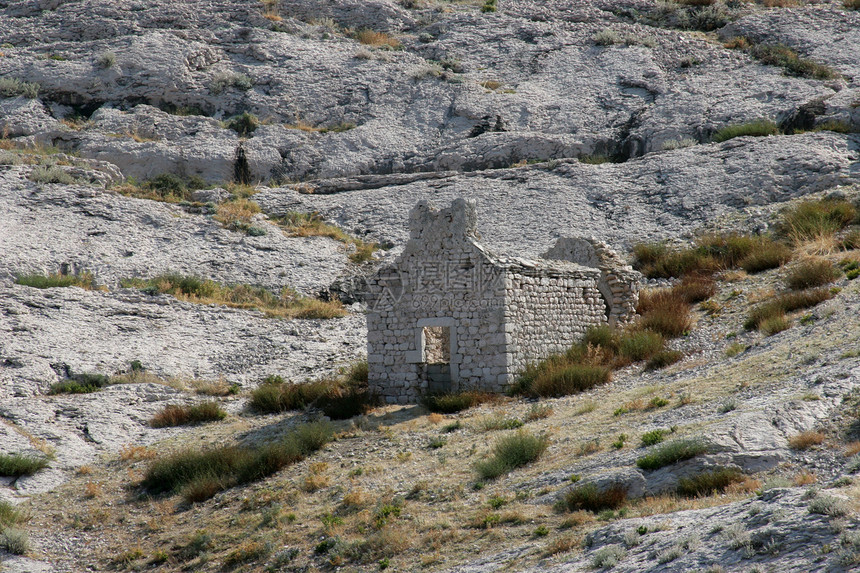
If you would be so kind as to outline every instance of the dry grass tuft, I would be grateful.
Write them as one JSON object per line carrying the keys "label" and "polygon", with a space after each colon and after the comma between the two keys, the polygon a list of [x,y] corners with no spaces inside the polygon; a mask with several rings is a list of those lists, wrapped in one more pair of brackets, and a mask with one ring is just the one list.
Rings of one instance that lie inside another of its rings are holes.
{"label": "dry grass tuft", "polygon": [[368,29],[361,29],[354,34],[355,38],[361,43],[367,45],[379,47],[386,47],[390,49],[397,49],[401,47],[401,42],[397,39],[383,32],[379,32]]}
{"label": "dry grass tuft", "polygon": [[317,212],[307,213],[290,212],[285,216],[273,219],[275,223],[282,227],[288,235],[296,237],[306,237],[317,236],[331,238],[353,248],[349,256],[350,262],[359,263],[371,260],[374,252],[380,248],[378,244],[371,242],[366,242],[350,235],[343,230],[336,226],[325,222]]}
{"label": "dry grass tuft", "polygon": [[860,441],[853,441],[846,445],[844,452],[845,457],[851,457],[855,455],[860,454]]}
{"label": "dry grass tuft", "polygon": [[120,459],[124,461],[131,461],[150,460],[155,458],[158,454],[156,451],[145,446],[130,444],[126,444],[121,447],[120,452]]}
{"label": "dry grass tuft", "polygon": [[823,443],[826,437],[821,431],[809,430],[788,438],[789,447],[795,450],[805,450]]}
{"label": "dry grass tuft", "polygon": [[303,296],[289,288],[283,288],[279,296],[264,288],[241,284],[237,285],[225,285],[210,280],[193,277],[170,274],[148,279],[123,279],[120,285],[127,288],[138,288],[150,294],[168,294],[180,300],[201,304],[218,304],[234,308],[259,310],[270,317],[305,319],[328,319],[341,317],[348,314],[339,301],[323,301]]}
{"label": "dry grass tuft", "polygon": [[801,470],[795,475],[793,479],[793,483],[798,487],[813,484],[817,482],[817,475],[807,470]]}

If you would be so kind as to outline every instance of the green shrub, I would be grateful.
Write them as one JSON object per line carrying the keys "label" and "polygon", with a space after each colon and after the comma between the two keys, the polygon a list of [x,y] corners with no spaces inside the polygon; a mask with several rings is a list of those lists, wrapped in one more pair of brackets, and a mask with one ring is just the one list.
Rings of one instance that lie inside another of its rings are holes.
{"label": "green shrub", "polygon": [[485,0],[485,1],[481,8],[481,12],[487,13],[490,12],[496,12],[497,8],[497,0]]}
{"label": "green shrub", "polygon": [[625,333],[618,342],[618,354],[622,357],[634,361],[646,360],[654,356],[663,349],[664,342],[663,338],[659,333],[646,330]]}
{"label": "green shrub", "polygon": [[68,173],[61,167],[55,165],[50,166],[37,166],[31,171],[28,177],[31,180],[38,183],[44,183],[48,184],[55,183],[70,185],[76,182],[75,178]]}
{"label": "green shrub", "polygon": [[707,452],[709,448],[701,439],[682,439],[665,443],[659,446],[653,451],[637,459],[636,464],[640,469],[649,470],[654,470],[685,460],[690,459],[696,456]]}
{"label": "green shrub", "polygon": [[641,440],[643,446],[650,446],[658,444],[664,441],[666,435],[671,432],[664,429],[656,429],[643,433]]}
{"label": "green shrub", "polygon": [[851,514],[851,509],[849,503],[843,499],[825,495],[817,497],[810,502],[809,507],[809,512],[819,514],[826,515],[830,517],[841,517]]}
{"label": "green shrub", "polygon": [[540,373],[532,382],[530,390],[535,395],[543,397],[558,397],[584,391],[598,385],[609,382],[611,378],[611,371],[608,367],[579,364],[570,364],[557,369],[553,369]]}
{"label": "green shrub", "polygon": [[484,480],[494,479],[517,468],[536,461],[546,449],[549,443],[549,438],[544,435],[537,436],[519,429],[516,434],[499,439],[494,446],[492,452],[492,457],[487,460],[478,462],[475,467],[480,478]]}
{"label": "green shrub", "polygon": [[662,350],[649,359],[645,366],[646,370],[655,370],[664,368],[679,361],[683,358],[683,352],[676,350]]}
{"label": "green shrub", "polygon": [[705,471],[690,477],[680,479],[677,488],[677,493],[682,496],[687,497],[695,497],[702,496],[724,491],[731,484],[743,481],[745,477],[741,471],[731,468],[720,468],[715,470]]}
{"label": "green shrub", "polygon": [[238,115],[231,118],[226,122],[226,127],[234,131],[239,135],[244,137],[249,135],[255,131],[259,127],[260,123],[259,119],[253,114],[244,111],[241,115]]}
{"label": "green shrub", "polygon": [[826,285],[836,280],[841,274],[837,268],[827,260],[822,258],[809,258],[799,263],[791,269],[786,278],[786,284],[792,289],[799,290]]}
{"label": "green shrub", "polygon": [[113,67],[116,63],[116,56],[114,52],[107,51],[100,54],[97,60],[99,67],[106,69]]}
{"label": "green shrub", "polygon": [[775,135],[779,133],[779,129],[776,123],[770,120],[758,119],[747,123],[727,126],[714,133],[712,140],[719,143],[738,137],[747,136],[759,137],[764,136]]}
{"label": "green shrub", "polygon": [[814,239],[823,236],[830,236],[845,228],[857,220],[858,216],[857,207],[849,201],[841,199],[821,199],[801,202],[784,213],[779,229],[781,233],[797,242]]}
{"label": "green shrub", "polygon": [[0,453],[0,476],[18,477],[26,475],[32,475],[38,471],[48,466],[49,460],[43,457],[26,455],[17,453],[9,454],[4,454]]}
{"label": "green shrub", "polygon": [[29,550],[29,541],[26,531],[13,527],[9,527],[0,531],[0,548],[14,555],[25,555]]}
{"label": "green shrub", "polygon": [[79,274],[70,275],[59,273],[55,274],[43,275],[34,274],[30,275],[21,275],[16,278],[15,283],[17,284],[41,289],[59,287],[70,287],[75,286],[89,290],[96,288],[95,281],[93,275],[87,272],[83,272]]}
{"label": "green shrub", "polygon": [[625,549],[620,545],[616,544],[608,545],[596,551],[593,556],[591,566],[596,569],[607,569],[613,567],[626,557],[627,553]]}
{"label": "green shrub", "polygon": [[39,83],[30,83],[14,78],[8,77],[0,78],[0,96],[7,98],[22,96],[29,99],[35,99],[38,95],[40,87]]}
{"label": "green shrub", "polygon": [[750,51],[751,55],[763,63],[781,67],[790,75],[825,80],[839,77],[839,73],[829,67],[801,57],[793,50],[783,44],[759,44],[752,47]]}
{"label": "green shrub", "polygon": [[596,513],[609,509],[614,510],[620,508],[627,502],[628,489],[623,484],[614,484],[608,488],[601,490],[595,483],[589,483],[571,489],[564,497],[561,503],[561,508],[570,511],[584,510]]}
{"label": "green shrub", "polygon": [[92,373],[72,374],[68,379],[52,384],[49,389],[49,394],[79,394],[95,392],[113,383],[107,375]]}
{"label": "green shrub", "polygon": [[209,85],[210,92],[214,95],[218,95],[228,88],[232,87],[242,91],[248,91],[253,87],[254,83],[252,79],[244,74],[236,73],[224,73],[216,75]]}
{"label": "green shrub", "polygon": [[227,488],[259,480],[303,459],[329,442],[334,435],[332,426],[324,421],[300,425],[280,440],[257,447],[228,446],[200,451],[186,450],[155,461],[148,469],[141,485],[148,494],[174,493],[184,489],[187,501],[201,501]]}
{"label": "green shrub", "polygon": [[424,395],[421,399],[421,403],[432,412],[446,414],[456,413],[476,406],[495,398],[490,394],[472,391],[467,391],[458,393],[440,393]]}
{"label": "green shrub", "polygon": [[217,402],[211,401],[201,403],[189,406],[171,405],[166,406],[153,417],[150,421],[150,425],[154,428],[160,428],[223,420],[226,416],[226,413]]}

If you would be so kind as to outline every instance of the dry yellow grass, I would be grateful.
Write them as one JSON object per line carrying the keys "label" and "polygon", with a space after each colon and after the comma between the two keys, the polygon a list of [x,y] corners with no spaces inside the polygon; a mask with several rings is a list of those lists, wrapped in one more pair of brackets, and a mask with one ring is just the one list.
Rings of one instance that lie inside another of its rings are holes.
{"label": "dry yellow grass", "polygon": [[429,422],[434,425],[436,425],[440,423],[445,419],[443,415],[438,413],[431,413],[427,416],[428,422]]}
{"label": "dry yellow grass", "polygon": [[805,470],[800,470],[793,478],[793,483],[797,486],[803,486],[812,484],[817,482],[817,477],[815,473]]}
{"label": "dry yellow grass", "polygon": [[222,203],[218,205],[214,219],[220,222],[227,227],[235,227],[238,225],[250,225],[254,216],[261,212],[259,205],[255,202],[249,199],[238,199],[238,200]]}
{"label": "dry yellow grass", "polygon": [[124,461],[136,461],[153,459],[158,455],[156,451],[145,446],[130,444],[126,444],[121,447],[120,452],[120,459]]}
{"label": "dry yellow grass", "polygon": [[362,44],[373,46],[383,46],[396,49],[401,47],[401,42],[397,39],[383,32],[379,32],[368,29],[363,29],[356,32],[354,36]]}
{"label": "dry yellow grass", "polygon": [[805,450],[823,443],[826,437],[824,434],[818,431],[808,430],[789,438],[788,441],[789,447],[796,450]]}
{"label": "dry yellow grass", "polygon": [[853,441],[846,445],[844,452],[845,457],[851,457],[855,455],[860,454],[860,441]]}
{"label": "dry yellow grass", "polygon": [[84,496],[89,499],[92,499],[98,497],[102,494],[102,488],[101,484],[97,482],[89,481],[84,484]]}

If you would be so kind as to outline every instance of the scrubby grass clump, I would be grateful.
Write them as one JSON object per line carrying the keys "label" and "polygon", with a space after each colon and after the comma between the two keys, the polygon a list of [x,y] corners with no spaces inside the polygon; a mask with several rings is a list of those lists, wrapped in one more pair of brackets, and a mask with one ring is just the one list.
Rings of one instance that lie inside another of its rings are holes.
{"label": "scrubby grass clump", "polygon": [[380,248],[378,244],[371,242],[366,242],[350,235],[338,227],[325,222],[317,212],[307,213],[289,212],[286,216],[272,220],[280,226],[291,236],[303,237],[314,236],[328,237],[354,248],[349,257],[350,261],[357,263],[362,263],[372,259],[373,252]]}
{"label": "scrubby grass clump", "polygon": [[750,54],[764,64],[782,67],[790,75],[817,79],[822,80],[839,78],[838,72],[829,67],[799,56],[794,50],[782,44],[756,44],[750,50]]}
{"label": "scrubby grass clump", "polygon": [[779,134],[779,127],[772,120],[760,119],[749,122],[743,124],[731,125],[721,129],[712,136],[713,142],[724,142],[737,137],[746,136],[759,137]]}
{"label": "scrubby grass clump", "polygon": [[841,274],[837,268],[827,260],[822,258],[810,258],[800,262],[791,269],[786,278],[786,283],[789,288],[799,290],[826,285],[836,280]]}
{"label": "scrubby grass clump", "polygon": [[93,274],[86,272],[71,275],[60,273],[44,275],[37,274],[21,275],[16,278],[15,283],[21,285],[43,289],[59,287],[79,287],[88,290],[92,290],[96,288]]}
{"label": "scrubby grass clump", "polygon": [[615,510],[623,506],[627,502],[628,490],[623,484],[614,484],[603,490],[593,483],[588,483],[570,490],[559,503],[560,508],[569,511],[583,510],[598,513],[605,510]]}
{"label": "scrubby grass clump", "polygon": [[302,460],[328,443],[334,435],[332,426],[324,421],[299,426],[282,439],[258,447],[228,446],[202,451],[186,450],[155,461],[148,469],[141,483],[145,492],[152,495],[182,492],[188,502],[203,501],[226,489],[239,485],[254,482]]}
{"label": "scrubby grass clump", "polygon": [[17,453],[7,454],[0,453],[0,476],[13,477],[17,477],[34,474],[40,470],[48,466],[49,459],[41,456],[34,456]]}
{"label": "scrubby grass clump", "polygon": [[709,449],[707,445],[701,439],[682,439],[665,443],[659,446],[644,456],[637,459],[636,464],[640,469],[649,470],[654,470],[685,460],[690,459],[701,454],[706,453]]}
{"label": "scrubby grass clump", "polygon": [[426,408],[432,412],[442,414],[453,414],[479,405],[483,403],[491,401],[495,399],[494,395],[488,393],[473,391],[466,391],[457,393],[434,393],[428,394],[422,397],[421,402]]}
{"label": "scrubby grass clump", "polygon": [[38,95],[40,87],[39,83],[32,83],[9,77],[0,78],[0,96],[7,98],[22,96],[29,99],[35,99]]}
{"label": "scrubby grass clump", "polygon": [[680,478],[677,488],[677,493],[682,496],[687,497],[696,497],[708,495],[723,491],[730,485],[743,481],[746,478],[740,470],[732,468],[720,468],[713,470],[705,471],[686,478]]}
{"label": "scrubby grass clump", "polygon": [[256,115],[246,112],[241,114],[233,117],[226,121],[226,127],[234,131],[240,136],[245,137],[251,134],[260,126],[260,119]]}
{"label": "scrubby grass clump", "polygon": [[733,233],[721,235],[710,234],[699,237],[690,248],[672,248],[664,243],[644,243],[635,245],[633,251],[636,267],[649,278],[665,278],[696,277],[700,280],[718,271],[739,267],[749,272],[754,273],[780,266],[790,259],[791,252],[787,245],[766,236],[756,236]]}
{"label": "scrubby grass clump", "polygon": [[317,407],[332,419],[346,419],[368,412],[376,403],[376,399],[369,391],[367,384],[367,362],[363,361],[353,365],[340,377],[323,379],[295,384],[287,383],[279,376],[271,376],[265,379],[261,385],[252,392],[249,406],[254,410],[265,413],[273,413]]}
{"label": "scrubby grass clump", "polygon": [[496,442],[492,451],[492,455],[489,459],[479,462],[475,466],[476,471],[482,480],[494,479],[515,469],[536,461],[544,452],[549,444],[549,438],[544,435],[536,436],[520,429],[516,434],[502,438]]}
{"label": "scrubby grass clump", "polygon": [[779,225],[780,233],[792,239],[796,244],[826,236],[831,236],[844,229],[853,223],[860,222],[857,206],[848,200],[840,199],[822,199],[820,200],[804,201],[786,210]]}
{"label": "scrubby grass clump", "polygon": [[126,288],[138,288],[150,294],[168,294],[180,300],[203,304],[218,304],[235,308],[259,310],[269,317],[307,319],[328,319],[346,316],[346,311],[338,301],[323,301],[303,296],[289,288],[282,289],[279,296],[264,288],[241,284],[237,285],[225,285],[206,279],[175,274],[168,274],[149,279],[124,279],[120,285]]}
{"label": "scrubby grass clump", "polygon": [[170,405],[166,406],[156,414],[150,421],[150,425],[154,428],[160,428],[202,423],[214,421],[220,421],[226,417],[226,413],[217,402],[211,401],[193,405]]}
{"label": "scrubby grass clump", "polygon": [[38,166],[33,169],[28,176],[29,179],[37,183],[44,183],[48,184],[53,183],[71,185],[76,182],[75,178],[58,165],[50,165],[48,166]]}
{"label": "scrubby grass clump", "polygon": [[812,307],[834,296],[833,292],[826,288],[818,288],[784,293],[780,294],[768,301],[752,308],[744,324],[746,330],[761,329],[766,322],[783,317],[787,313]]}
{"label": "scrubby grass clump", "polygon": [[26,521],[28,517],[25,513],[8,502],[0,500],[0,550],[3,550],[14,555],[23,555],[27,553],[29,549],[29,542],[26,531],[17,527],[20,524]]}
{"label": "scrubby grass clump", "polygon": [[639,324],[642,328],[649,329],[667,337],[672,338],[684,335],[693,327],[693,321],[689,303],[683,298],[683,294],[674,288],[653,290],[641,292],[637,311],[641,316]]}
{"label": "scrubby grass clump", "polygon": [[136,198],[153,200],[163,202],[176,203],[186,201],[191,201],[191,194],[193,190],[206,187],[205,182],[197,178],[185,179],[171,173],[164,173],[144,182],[140,183],[130,178],[123,183],[112,187],[112,190],[122,195]]}

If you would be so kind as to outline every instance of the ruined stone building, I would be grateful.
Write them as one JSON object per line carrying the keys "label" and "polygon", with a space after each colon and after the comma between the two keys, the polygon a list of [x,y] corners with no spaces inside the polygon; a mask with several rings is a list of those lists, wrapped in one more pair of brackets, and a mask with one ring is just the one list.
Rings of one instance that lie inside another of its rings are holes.
{"label": "ruined stone building", "polygon": [[539,261],[493,255],[477,242],[475,204],[458,198],[449,208],[437,210],[427,202],[421,202],[409,212],[410,239],[394,264],[381,270],[369,280],[368,345],[369,381],[371,389],[391,403],[416,402],[423,393],[473,390],[503,392],[527,363],[568,348],[592,326],[606,323],[623,324],[633,318],[638,297],[638,275],[604,244],[592,239],[561,239]]}

